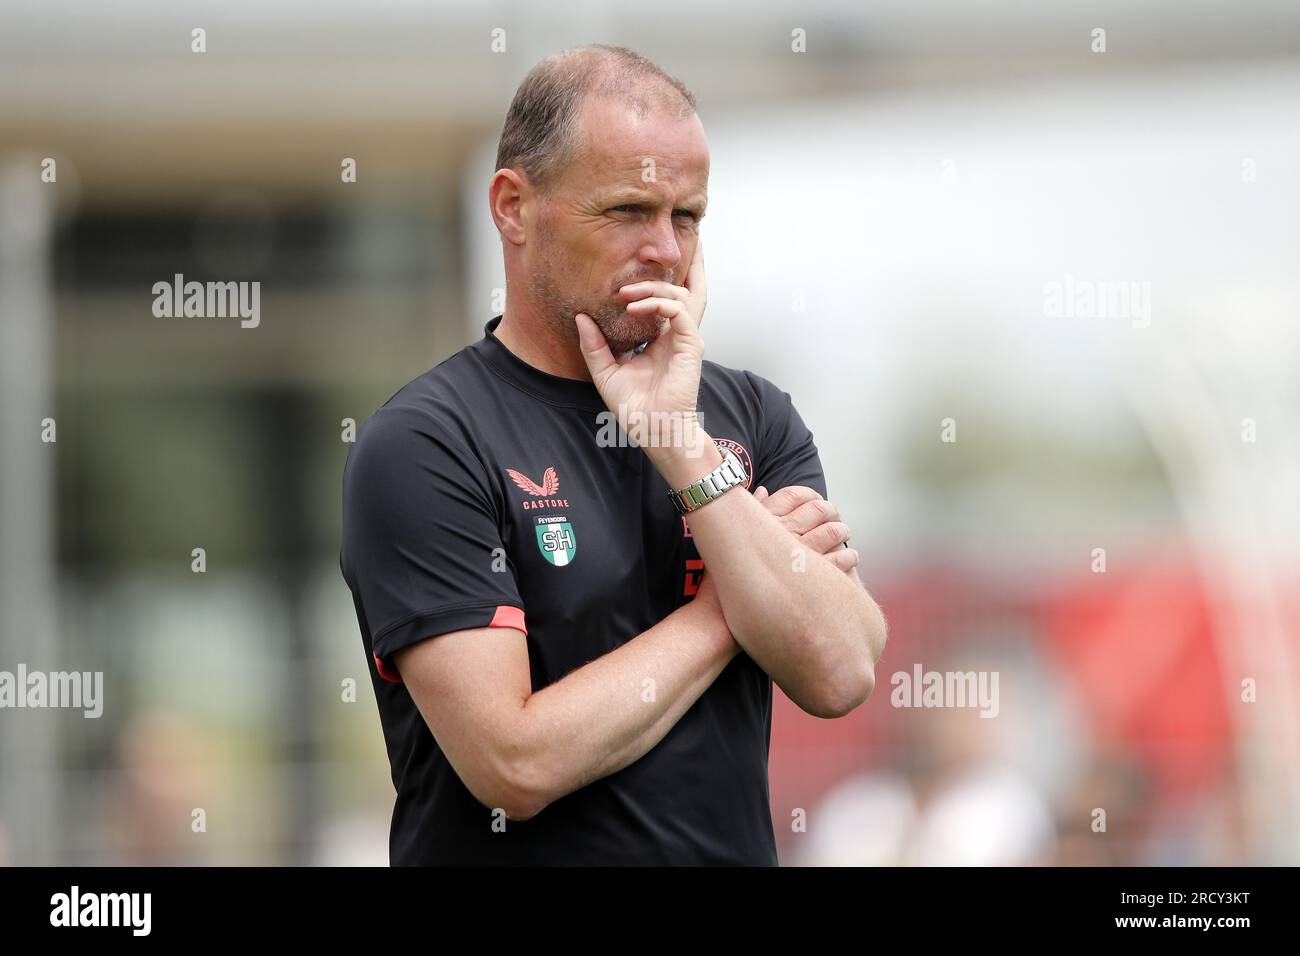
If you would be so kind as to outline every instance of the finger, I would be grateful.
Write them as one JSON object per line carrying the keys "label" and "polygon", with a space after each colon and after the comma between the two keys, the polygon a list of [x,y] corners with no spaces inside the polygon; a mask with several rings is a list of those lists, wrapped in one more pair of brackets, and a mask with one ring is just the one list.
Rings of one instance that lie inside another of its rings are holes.
{"label": "finger", "polygon": [[822,554],[826,554],[841,547],[848,539],[850,535],[850,530],[846,523],[838,521],[831,521],[819,525],[806,532],[801,534],[801,540],[809,547]]}
{"label": "finger", "polygon": [[685,279],[685,286],[692,295],[701,295],[705,293],[706,287],[706,281],[703,256],[703,244],[702,239],[697,239],[694,254]]}
{"label": "finger", "polygon": [[698,236],[691,264],[688,268],[685,285],[690,292],[691,297],[690,301],[694,308],[697,325],[701,325],[707,308],[707,295],[703,256],[703,241]]}
{"label": "finger", "polygon": [[695,335],[698,327],[693,316],[681,300],[653,296],[631,302],[626,307],[628,312],[640,315],[657,314],[669,320],[673,333],[686,337]]}
{"label": "finger", "polygon": [[838,569],[846,573],[851,573],[853,569],[859,565],[860,561],[859,553],[855,549],[847,548],[841,548],[833,551],[825,555]]}
{"label": "finger", "polygon": [[660,296],[649,296],[629,302],[625,308],[630,312],[641,314],[657,313],[671,320],[674,314],[681,311],[686,311],[686,307],[683,301],[675,298]]}
{"label": "finger", "polygon": [[772,513],[779,516],[788,514],[806,502],[813,500],[820,499],[821,495],[814,489],[803,486],[786,486],[773,493],[765,503],[765,507]]}
{"label": "finger", "polygon": [[599,389],[617,367],[616,361],[603,334],[594,321],[585,313],[578,313],[574,316],[580,339],[580,349],[592,377],[592,381]]}
{"label": "finger", "polygon": [[620,297],[631,300],[640,300],[650,296],[656,296],[664,298],[673,298],[686,303],[691,293],[685,288],[660,281],[646,280],[621,286],[618,293]]}
{"label": "finger", "polygon": [[754,493],[754,498],[760,502],[768,497],[768,492],[764,486],[760,485]]}
{"label": "finger", "polygon": [[784,518],[791,530],[800,536],[823,524],[841,521],[840,510],[832,503],[820,498],[815,498],[804,502],[789,512]]}

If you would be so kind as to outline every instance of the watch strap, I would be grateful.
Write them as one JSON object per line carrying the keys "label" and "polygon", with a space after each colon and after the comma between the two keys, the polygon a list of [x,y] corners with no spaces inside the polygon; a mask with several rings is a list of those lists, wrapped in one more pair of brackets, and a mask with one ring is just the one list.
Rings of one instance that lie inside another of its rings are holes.
{"label": "watch strap", "polygon": [[748,477],[740,461],[733,452],[719,445],[718,449],[723,457],[723,463],[701,478],[683,488],[670,491],[669,496],[679,514],[685,515],[720,497],[727,491],[746,482]]}

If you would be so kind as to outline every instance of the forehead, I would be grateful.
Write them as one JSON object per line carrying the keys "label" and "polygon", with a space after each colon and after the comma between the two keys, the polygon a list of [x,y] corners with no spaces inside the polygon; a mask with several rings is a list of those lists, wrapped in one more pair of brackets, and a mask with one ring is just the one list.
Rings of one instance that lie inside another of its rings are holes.
{"label": "forehead", "polygon": [[701,191],[706,188],[709,166],[709,152],[702,125],[696,113],[682,118],[660,107],[653,107],[643,115],[632,106],[610,99],[592,96],[587,98],[582,111],[582,145],[573,168],[579,182],[588,188],[625,184],[631,176],[641,185],[647,160],[654,160],[656,181],[673,184],[675,188]]}

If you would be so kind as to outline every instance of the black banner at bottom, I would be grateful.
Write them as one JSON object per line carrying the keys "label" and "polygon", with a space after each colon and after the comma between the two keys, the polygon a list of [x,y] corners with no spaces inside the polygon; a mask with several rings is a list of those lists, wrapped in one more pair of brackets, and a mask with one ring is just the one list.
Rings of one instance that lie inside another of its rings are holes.
{"label": "black banner at bottom", "polygon": [[29,937],[75,936],[80,944],[155,939],[213,944],[276,941],[327,945],[411,938],[426,946],[449,945],[448,930],[489,931],[493,944],[514,931],[533,941],[544,926],[553,942],[600,925],[653,939],[682,932],[687,921],[705,938],[714,927],[729,939],[779,930],[806,934],[810,943],[827,932],[859,934],[866,948],[876,932],[914,934],[917,943],[1072,942],[1078,939],[1203,940],[1229,945],[1258,930],[1285,930],[1293,868],[1007,869],[521,869],[31,868],[0,870],[0,919],[9,943]]}

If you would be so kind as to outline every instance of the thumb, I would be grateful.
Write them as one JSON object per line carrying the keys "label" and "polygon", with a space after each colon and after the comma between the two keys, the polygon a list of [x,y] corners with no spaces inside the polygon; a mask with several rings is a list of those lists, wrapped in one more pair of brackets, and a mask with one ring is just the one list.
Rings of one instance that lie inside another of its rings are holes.
{"label": "thumb", "polygon": [[755,499],[760,501],[768,497],[768,492],[764,486],[760,485],[754,495]]}
{"label": "thumb", "polygon": [[576,313],[575,319],[580,341],[580,350],[586,363],[594,383],[599,388],[617,364],[606,340],[596,323],[586,313]]}

